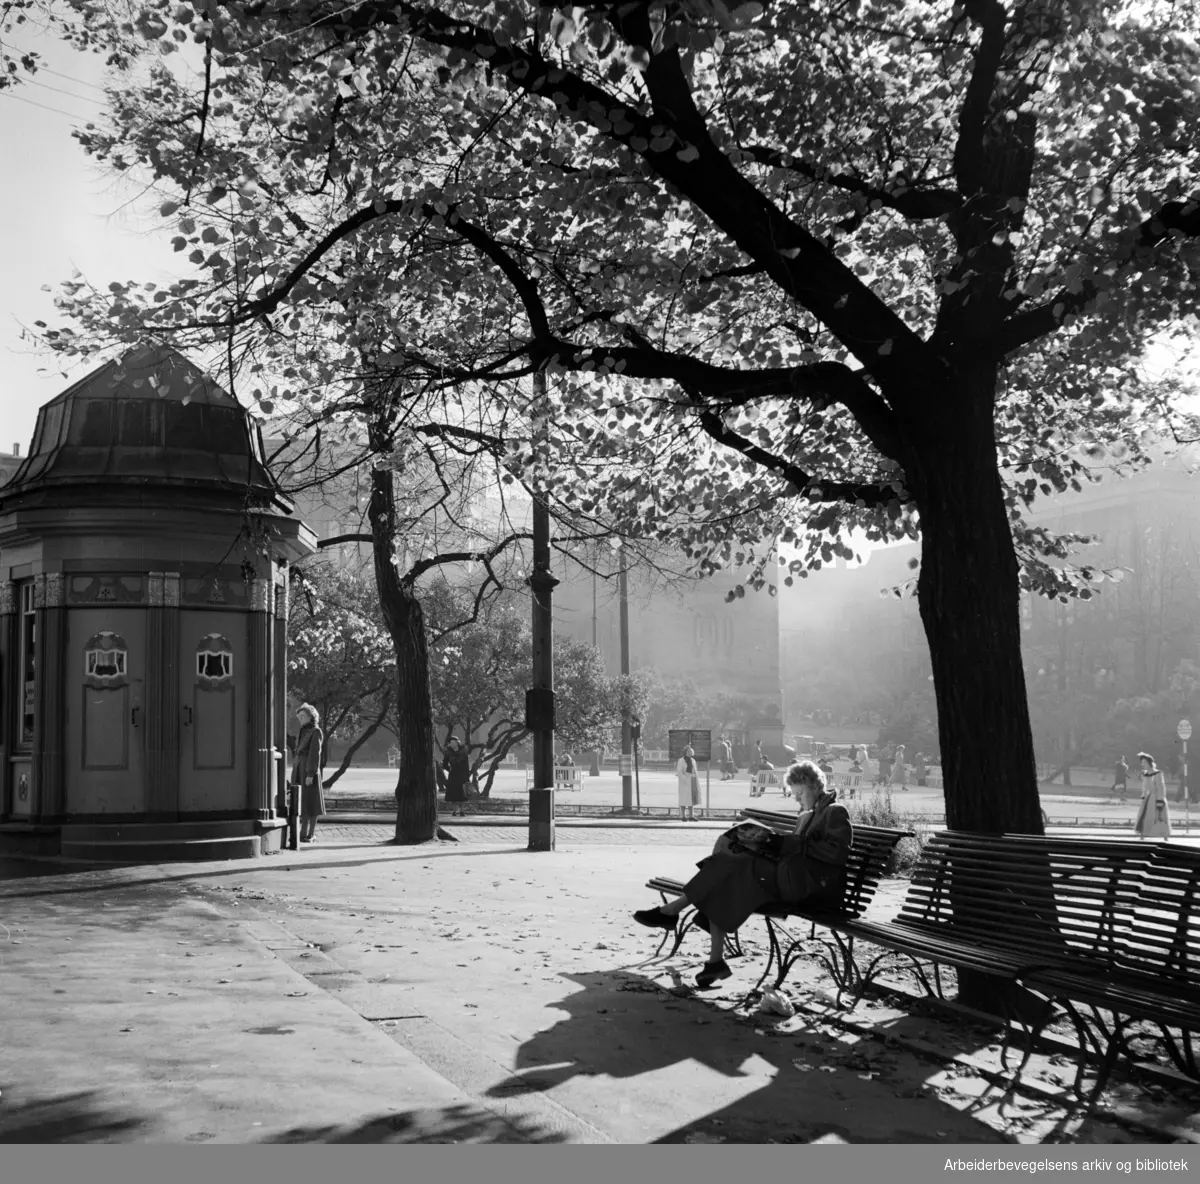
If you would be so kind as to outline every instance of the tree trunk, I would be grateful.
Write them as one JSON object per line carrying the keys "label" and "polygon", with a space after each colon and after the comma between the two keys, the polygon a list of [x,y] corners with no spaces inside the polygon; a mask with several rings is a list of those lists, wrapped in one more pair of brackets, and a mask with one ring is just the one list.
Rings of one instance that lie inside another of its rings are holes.
{"label": "tree trunk", "polygon": [[[922,559],[918,588],[919,607],[929,645],[937,702],[948,828],[994,835],[1005,833],[1044,834],[1021,651],[1018,566],[996,464],[993,421],[994,367],[982,365],[964,379],[959,389],[931,394],[931,420],[917,432],[906,473],[920,512]],[[959,976],[959,1002],[998,1015],[1012,996],[997,979],[963,971]]]}
{"label": "tree trunk", "polygon": [[992,418],[993,372],[989,366],[974,381],[992,384],[992,390],[946,392],[936,429],[914,444],[915,464],[910,480],[920,513],[922,563],[918,586],[919,607],[929,646],[937,701],[948,828],[983,833],[1043,834],[1020,639],[1018,566],[996,466]]}
{"label": "tree trunk", "polygon": [[395,793],[397,804],[395,843],[414,844],[432,840],[437,834],[437,793],[434,765],[432,711],[426,633],[422,608],[411,582],[402,580],[394,563],[396,537],[393,472],[377,468],[372,474],[370,517],[373,539],[374,567],[382,614],[394,646],[396,661],[398,775]]}

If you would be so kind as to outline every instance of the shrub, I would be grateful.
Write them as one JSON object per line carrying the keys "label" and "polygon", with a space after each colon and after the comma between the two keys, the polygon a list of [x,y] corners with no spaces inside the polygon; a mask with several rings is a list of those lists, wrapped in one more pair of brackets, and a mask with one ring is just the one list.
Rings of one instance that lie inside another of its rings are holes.
{"label": "shrub", "polygon": [[914,836],[901,839],[893,851],[885,874],[892,876],[903,876],[909,873],[918,860],[930,833],[929,823],[921,816],[901,812],[894,804],[890,791],[877,789],[868,797],[862,797],[844,802],[854,824],[914,830]]}

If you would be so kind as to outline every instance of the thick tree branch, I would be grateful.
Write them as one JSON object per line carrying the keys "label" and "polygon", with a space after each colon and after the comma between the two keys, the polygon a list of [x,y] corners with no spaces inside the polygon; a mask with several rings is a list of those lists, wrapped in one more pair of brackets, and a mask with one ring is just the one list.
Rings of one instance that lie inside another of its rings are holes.
{"label": "thick tree branch", "polygon": [[764,145],[751,144],[742,148],[743,152],[758,163],[786,169],[813,181],[864,197],[870,202],[894,210],[907,219],[913,221],[937,219],[962,207],[963,199],[953,191],[936,188],[881,188],[849,174],[840,174],[818,164],[795,158],[783,151]]}
{"label": "thick tree branch", "polygon": [[885,505],[897,500],[906,501],[894,488],[873,483],[844,482],[823,480],[761,447],[727,426],[717,413],[703,410],[699,416],[700,425],[712,439],[756,462],[759,466],[784,478],[795,488],[797,495],[810,502],[825,503],[861,503],[867,506]]}
{"label": "thick tree branch", "polygon": [[489,563],[514,542],[523,539],[533,540],[532,534],[527,532],[513,532],[487,550],[446,552],[420,560],[413,564],[401,578],[404,583],[413,584],[422,574],[439,566],[455,563],[476,562]]}
{"label": "thick tree branch", "polygon": [[318,541],[317,545],[318,549],[324,549],[350,542],[363,542],[374,543],[374,536],[369,533],[351,533],[336,536],[323,540]]}
{"label": "thick tree branch", "polygon": [[984,140],[991,117],[991,105],[997,77],[1005,49],[1007,19],[1003,4],[998,0],[969,0],[965,7],[968,18],[983,30],[960,114],[957,140],[954,152],[954,170],[960,194],[968,198],[983,190],[985,162]]}

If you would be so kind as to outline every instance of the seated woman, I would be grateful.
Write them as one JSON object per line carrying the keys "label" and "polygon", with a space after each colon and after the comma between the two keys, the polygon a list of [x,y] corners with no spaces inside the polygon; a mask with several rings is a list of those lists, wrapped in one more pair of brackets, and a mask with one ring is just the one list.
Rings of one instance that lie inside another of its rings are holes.
{"label": "seated woman", "polygon": [[758,908],[770,902],[834,908],[840,903],[845,884],[845,867],[854,833],[846,807],[836,803],[836,793],[825,789],[825,778],[817,766],[808,760],[789,766],[785,782],[802,808],[794,834],[784,836],[778,861],[752,853],[727,850],[719,840],[717,851],[699,863],[699,872],[687,883],[683,895],[666,905],[633,913],[635,920],[646,926],[674,930],[678,914],[691,903],[698,911],[697,923],[708,929],[711,941],[709,960],[695,981],[702,990],[732,974],[723,957],[726,934],[735,931]]}

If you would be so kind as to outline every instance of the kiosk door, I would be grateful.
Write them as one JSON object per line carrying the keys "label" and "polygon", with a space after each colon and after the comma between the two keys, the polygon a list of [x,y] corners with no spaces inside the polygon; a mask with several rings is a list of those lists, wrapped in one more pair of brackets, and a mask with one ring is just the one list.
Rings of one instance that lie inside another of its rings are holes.
{"label": "kiosk door", "polygon": [[242,613],[181,610],[180,649],[181,692],[180,697],[180,812],[184,814],[241,811],[247,808],[247,776],[245,747],[247,742],[246,619]]}
{"label": "kiosk door", "polygon": [[66,714],[65,727],[67,810],[68,814],[142,814],[146,804],[144,777],[145,728],[144,680],[145,676],[145,619],[142,609],[72,609],[68,614],[65,696]]}

